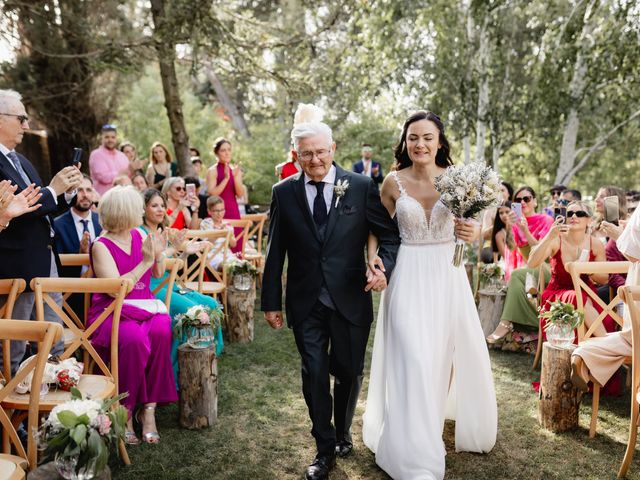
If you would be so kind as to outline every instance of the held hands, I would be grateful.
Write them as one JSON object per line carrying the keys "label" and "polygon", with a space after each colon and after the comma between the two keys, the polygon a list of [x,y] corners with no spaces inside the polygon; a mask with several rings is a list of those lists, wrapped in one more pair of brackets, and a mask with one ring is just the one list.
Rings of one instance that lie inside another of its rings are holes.
{"label": "held hands", "polygon": [[365,287],[365,292],[372,290],[378,292],[384,290],[387,286],[386,277],[384,273],[386,271],[382,260],[377,255],[369,260],[366,275],[367,283]]}
{"label": "held hands", "polygon": [[77,188],[80,184],[83,177],[78,164],[78,167],[74,166],[68,166],[59,171],[53,178],[49,186],[56,192],[56,195],[61,195],[62,193],[69,192]]}
{"label": "held hands", "polygon": [[463,219],[455,218],[454,221],[455,223],[454,232],[457,238],[465,242],[471,242],[475,241],[478,237],[480,232],[480,227],[478,223],[472,220],[468,219]]}
{"label": "held hands", "polygon": [[269,312],[264,312],[265,319],[270,326],[274,329],[278,329],[282,328],[283,324],[283,318],[282,311],[273,311]]}

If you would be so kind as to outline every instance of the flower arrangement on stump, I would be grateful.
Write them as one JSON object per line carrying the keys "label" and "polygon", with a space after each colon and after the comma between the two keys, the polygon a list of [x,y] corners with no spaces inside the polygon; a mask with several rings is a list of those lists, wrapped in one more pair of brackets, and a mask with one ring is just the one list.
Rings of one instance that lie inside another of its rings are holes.
{"label": "flower arrangement on stump", "polygon": [[557,301],[555,302],[549,302],[549,309],[541,313],[540,317],[546,320],[545,330],[548,341],[555,346],[567,346],[573,343],[574,337],[574,330],[584,322],[584,313],[576,310],[573,304]]}
{"label": "flower arrangement on stump", "polygon": [[487,288],[492,291],[498,291],[502,290],[505,286],[503,281],[504,277],[504,272],[501,266],[497,263],[491,263],[483,266],[480,273],[482,277],[487,284]]}
{"label": "flower arrangement on stump", "polygon": [[83,399],[80,391],[74,387],[71,391],[71,400],[53,408],[39,433],[39,438],[44,444],[43,462],[54,461],[59,474],[66,479],[91,479],[103,472],[107,465],[110,451],[114,450],[118,453],[118,442],[123,439],[128,415],[126,408],[117,404],[126,394],[99,401],[88,399]]}
{"label": "flower arrangement on stump", "polygon": [[250,289],[253,285],[253,281],[258,274],[258,270],[250,261],[235,259],[227,264],[227,274],[231,276],[234,288],[245,291]]}
{"label": "flower arrangement on stump", "polygon": [[192,307],[184,314],[175,315],[176,322],[174,326],[174,332],[178,338],[186,338],[187,343],[193,348],[200,349],[215,343],[215,334],[220,327],[223,316],[222,305],[218,304],[216,308],[208,307],[204,305],[197,305]]}

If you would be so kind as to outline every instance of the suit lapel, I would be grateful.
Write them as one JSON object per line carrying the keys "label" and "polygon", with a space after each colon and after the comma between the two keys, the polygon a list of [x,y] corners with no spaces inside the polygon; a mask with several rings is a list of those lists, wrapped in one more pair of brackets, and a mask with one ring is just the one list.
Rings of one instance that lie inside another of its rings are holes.
{"label": "suit lapel", "polygon": [[8,158],[4,154],[0,153],[0,170],[2,170],[4,177],[10,180],[14,184],[18,185],[21,191],[27,187],[27,186],[21,177],[15,169]]}
{"label": "suit lapel", "polygon": [[295,196],[299,203],[301,209],[310,229],[313,233],[317,240],[321,240],[318,232],[309,207],[306,195],[305,184],[305,177],[303,172],[300,172],[298,179],[291,182],[293,188],[295,193]]}
{"label": "suit lapel", "polygon": [[92,215],[91,215],[94,227],[95,234],[96,238],[101,234],[102,228],[99,222],[99,215],[92,211]]}
{"label": "suit lapel", "polygon": [[[329,215],[327,227],[324,239],[325,245],[329,238],[336,223],[340,215],[338,209],[344,200],[345,199],[341,199],[337,209],[335,208],[336,196],[334,187],[334,192],[332,198],[331,204],[329,210]],[[336,176],[334,185],[340,180],[348,177],[348,174],[340,167],[336,164],[334,164],[336,167]],[[346,191],[345,194],[346,197]]]}
{"label": "suit lapel", "polygon": [[70,212],[66,216],[64,223],[65,229],[71,244],[72,252],[79,252],[80,247],[80,243],[78,237],[76,226],[75,226],[73,217]]}

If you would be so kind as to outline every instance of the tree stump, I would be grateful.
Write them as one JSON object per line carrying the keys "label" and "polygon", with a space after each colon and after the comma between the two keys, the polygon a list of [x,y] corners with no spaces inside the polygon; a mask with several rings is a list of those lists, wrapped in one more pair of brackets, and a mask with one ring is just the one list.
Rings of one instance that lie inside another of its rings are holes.
{"label": "tree stump", "polygon": [[256,294],[255,287],[245,291],[229,286],[227,293],[227,310],[224,321],[224,329],[229,343],[249,343],[253,341],[254,335],[254,313]]}
{"label": "tree stump", "polygon": [[179,405],[180,426],[191,429],[209,427],[217,421],[217,403],[218,399],[217,390],[217,364],[214,344],[202,349],[195,349],[183,343],[178,349],[180,397]]}
{"label": "tree stump", "polygon": [[571,366],[571,355],[576,346],[558,347],[545,342],[543,346],[540,388],[539,395],[539,422],[542,427],[553,432],[561,432],[574,429],[578,427],[579,402],[576,389],[570,380]]}
{"label": "tree stump", "polygon": [[504,305],[506,294],[505,292],[501,291],[483,289],[479,291],[479,299],[478,312],[482,329],[485,337],[494,331],[500,321]]}

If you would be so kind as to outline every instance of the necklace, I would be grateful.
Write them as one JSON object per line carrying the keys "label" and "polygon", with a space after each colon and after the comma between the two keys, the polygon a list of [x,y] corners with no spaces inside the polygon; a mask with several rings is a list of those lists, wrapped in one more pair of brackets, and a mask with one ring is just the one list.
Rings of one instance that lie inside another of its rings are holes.
{"label": "necklace", "polygon": [[120,239],[116,237],[111,234],[107,234],[106,237],[115,242],[121,245],[128,246],[129,246],[129,241],[125,241]]}

